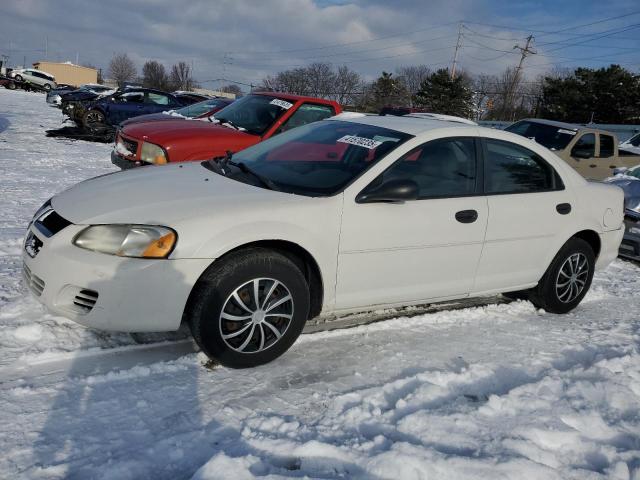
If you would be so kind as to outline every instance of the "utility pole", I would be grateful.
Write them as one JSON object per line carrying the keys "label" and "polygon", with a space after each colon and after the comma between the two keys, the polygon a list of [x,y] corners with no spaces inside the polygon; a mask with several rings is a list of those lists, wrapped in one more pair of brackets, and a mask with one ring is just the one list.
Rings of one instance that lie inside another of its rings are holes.
{"label": "utility pole", "polygon": [[461,21],[459,24],[457,42],[455,48],[454,58],[453,59],[451,73],[451,80],[455,79],[457,63],[458,53],[459,50],[462,46],[462,32],[463,24]]}
{"label": "utility pole", "polygon": [[[534,37],[532,35],[528,35],[525,47],[522,47],[516,44],[513,48],[521,51],[521,57],[518,65],[516,68],[509,90],[507,98],[508,102],[508,106],[511,106],[516,86],[518,85],[521,71],[523,66],[524,59],[529,55],[533,55],[537,53],[536,51],[531,48],[531,43]],[[515,109],[512,113],[512,117],[515,113]]]}

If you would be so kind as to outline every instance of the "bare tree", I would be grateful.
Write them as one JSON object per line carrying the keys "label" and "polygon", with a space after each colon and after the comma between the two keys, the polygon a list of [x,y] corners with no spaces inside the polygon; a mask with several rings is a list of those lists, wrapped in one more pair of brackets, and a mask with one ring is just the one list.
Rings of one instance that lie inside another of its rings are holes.
{"label": "bare tree", "polygon": [[238,85],[234,84],[229,84],[220,88],[221,92],[233,94],[237,96],[242,94],[242,90],[241,89]]}
{"label": "bare tree", "polygon": [[332,94],[335,83],[335,74],[331,64],[316,62],[306,67],[305,72],[309,90],[309,94],[318,97],[327,97]]}
{"label": "bare tree", "polygon": [[429,66],[425,65],[412,65],[408,66],[403,66],[396,69],[396,80],[404,84],[405,88],[409,93],[412,99],[420,89],[422,84],[431,74],[431,70]]}
{"label": "bare tree", "polygon": [[297,68],[280,72],[273,76],[267,76],[262,82],[260,86],[260,90],[284,92],[302,95],[309,94],[309,85],[307,77],[307,73],[305,68]]}
{"label": "bare tree", "polygon": [[110,62],[109,69],[109,76],[116,81],[119,87],[121,87],[127,82],[136,78],[137,71],[135,65],[126,53],[115,54]]}
{"label": "bare tree", "polygon": [[358,94],[363,88],[363,83],[361,77],[357,72],[349,69],[345,64],[337,69],[334,78],[334,97],[337,102],[343,105],[353,105],[357,102]]}
{"label": "bare tree", "polygon": [[142,73],[143,71],[143,77],[142,82],[144,87],[150,88],[154,88],[162,90],[168,89],[169,79],[164,66],[156,61],[147,61],[143,66]]}
{"label": "bare tree", "polygon": [[190,66],[186,62],[182,61],[173,65],[171,71],[169,81],[172,89],[186,91],[190,91],[197,86],[193,78]]}

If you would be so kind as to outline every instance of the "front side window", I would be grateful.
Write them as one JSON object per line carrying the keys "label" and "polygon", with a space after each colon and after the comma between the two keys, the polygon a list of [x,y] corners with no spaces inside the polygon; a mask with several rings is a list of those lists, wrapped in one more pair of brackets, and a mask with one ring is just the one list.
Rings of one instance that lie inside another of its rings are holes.
{"label": "front side window", "polygon": [[288,109],[293,107],[293,103],[270,95],[247,95],[214,114],[214,118],[220,120],[221,123],[228,122],[252,134],[261,135],[265,133]]}
{"label": "front side window", "polygon": [[[238,164],[242,163],[261,176],[271,181],[278,189],[286,192],[309,196],[327,196],[340,192],[349,184],[382,158],[394,150],[412,136],[408,134],[380,127],[353,122],[325,120],[292,129],[246,149],[236,153],[232,160]],[[240,168],[228,175],[237,180],[255,184]],[[204,167],[214,170],[213,166],[203,162]]]}
{"label": "front side window", "polygon": [[375,181],[380,184],[393,180],[412,180],[418,185],[420,198],[454,197],[474,194],[476,190],[476,158],[475,139],[466,137],[441,139],[429,142],[409,152],[396,162]]}
{"label": "front side window", "polygon": [[485,139],[485,193],[490,194],[521,193],[528,193],[555,190],[564,188],[559,177],[550,165],[534,152],[515,144],[499,140]]}
{"label": "front side window", "polygon": [[133,92],[126,92],[114,98],[119,103],[135,103],[137,104],[144,103],[144,93],[135,91]]}
{"label": "front side window", "polygon": [[600,134],[600,157],[604,158],[614,156],[614,138],[609,135]]}
{"label": "front side window", "polygon": [[578,158],[591,158],[595,157],[595,145],[596,141],[595,134],[591,133],[586,134],[582,135],[573,147],[571,151],[571,156]]}
{"label": "front side window", "polygon": [[336,114],[332,106],[324,105],[317,105],[308,103],[300,106],[298,110],[278,129],[277,133],[281,133],[288,130],[317,121],[323,120]]}

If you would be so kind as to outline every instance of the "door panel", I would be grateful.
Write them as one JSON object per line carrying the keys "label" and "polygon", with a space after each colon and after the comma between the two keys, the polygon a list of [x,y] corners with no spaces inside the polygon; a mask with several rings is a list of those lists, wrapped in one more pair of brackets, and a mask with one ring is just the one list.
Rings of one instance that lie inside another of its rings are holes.
{"label": "door panel", "polygon": [[[369,305],[412,302],[450,296],[465,296],[472,287],[485,233],[488,214],[486,197],[479,196],[460,198],[419,200],[398,204],[352,204],[344,206],[338,265],[336,308],[343,309]],[[478,217],[473,223],[466,223],[456,220],[456,213],[467,210],[476,210]]]}
{"label": "door panel", "polygon": [[536,283],[545,271],[551,254],[555,254],[570,222],[572,197],[551,165],[538,155],[524,147],[506,141],[486,139],[484,143],[484,181],[488,204],[489,218],[483,252],[476,278],[475,292],[509,289]]}

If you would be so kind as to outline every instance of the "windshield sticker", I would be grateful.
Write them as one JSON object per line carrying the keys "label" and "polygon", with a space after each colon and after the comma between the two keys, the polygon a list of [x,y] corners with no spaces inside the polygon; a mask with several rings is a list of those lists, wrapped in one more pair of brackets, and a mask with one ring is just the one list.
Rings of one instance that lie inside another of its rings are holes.
{"label": "windshield sticker", "polygon": [[349,135],[345,135],[337,140],[337,142],[346,143],[362,147],[369,149],[374,149],[378,147],[382,142],[376,140],[355,136]]}
{"label": "windshield sticker", "polygon": [[273,99],[270,103],[270,104],[278,106],[286,110],[290,109],[293,105],[293,104],[283,100],[277,99]]}
{"label": "windshield sticker", "polygon": [[574,136],[578,133],[577,132],[569,130],[563,129],[558,129],[558,133],[561,133],[570,135]]}

